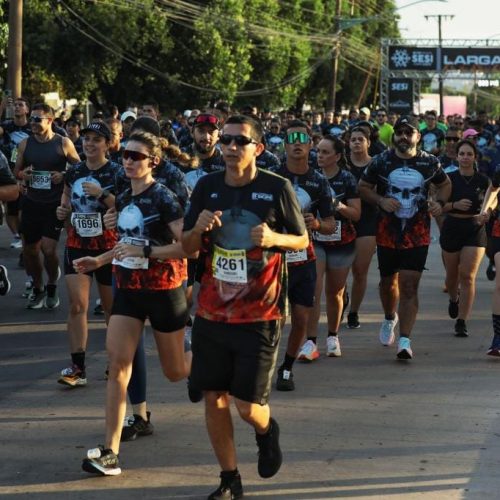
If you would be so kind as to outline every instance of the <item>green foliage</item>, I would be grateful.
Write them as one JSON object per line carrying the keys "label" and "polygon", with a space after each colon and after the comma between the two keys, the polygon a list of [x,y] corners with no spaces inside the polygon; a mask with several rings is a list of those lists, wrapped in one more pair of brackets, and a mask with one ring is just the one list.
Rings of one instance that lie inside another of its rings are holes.
{"label": "green foliage", "polygon": [[[128,102],[154,98],[166,109],[206,106],[211,100],[223,98],[238,105],[249,104],[276,109],[308,102],[319,108],[324,104],[331,75],[331,55],[335,37],[334,0],[203,0],[191,1],[131,0],[25,0],[24,41],[24,90],[33,95],[56,89],[65,97],[89,98],[97,104],[113,103],[123,108]],[[397,34],[393,0],[343,0],[343,14],[348,16],[352,7],[354,17],[368,17],[384,13],[383,22],[374,20],[345,30],[343,34],[338,84],[339,99],[346,103],[355,102],[364,82],[366,71],[376,74],[379,37]]]}

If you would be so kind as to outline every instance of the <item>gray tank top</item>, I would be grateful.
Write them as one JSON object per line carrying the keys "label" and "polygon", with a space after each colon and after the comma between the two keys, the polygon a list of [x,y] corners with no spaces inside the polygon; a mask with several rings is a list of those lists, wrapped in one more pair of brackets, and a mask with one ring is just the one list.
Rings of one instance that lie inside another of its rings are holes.
{"label": "gray tank top", "polygon": [[66,164],[67,160],[62,145],[63,138],[56,133],[51,140],[42,143],[36,140],[34,136],[28,137],[23,159],[24,165],[27,167],[33,165],[33,174],[31,182],[28,184],[26,196],[32,201],[40,203],[56,203],[60,201],[64,187],[64,181],[58,184],[53,184],[50,179],[50,171],[56,171],[61,172],[66,170]]}

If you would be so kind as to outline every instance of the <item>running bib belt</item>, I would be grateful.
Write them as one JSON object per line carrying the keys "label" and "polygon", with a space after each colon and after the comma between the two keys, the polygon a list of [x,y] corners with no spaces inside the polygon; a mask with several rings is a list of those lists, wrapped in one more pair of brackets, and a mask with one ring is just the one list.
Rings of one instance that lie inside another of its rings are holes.
{"label": "running bib belt", "polygon": [[37,189],[50,190],[51,188],[51,175],[50,171],[32,171],[31,184],[32,189]]}
{"label": "running bib belt", "polygon": [[99,236],[103,234],[103,228],[102,221],[100,213],[73,213],[71,217],[71,222],[79,236],[84,237],[94,237]]}
{"label": "running bib belt", "polygon": [[212,261],[212,271],[215,278],[228,283],[239,284],[246,284],[248,280],[247,275],[247,269],[246,250],[226,250],[214,244],[214,249]]}
{"label": "running bib belt", "polygon": [[322,234],[318,232],[314,232],[313,238],[316,241],[322,242],[341,241],[342,237],[341,236],[342,222],[336,219],[335,224],[335,229],[333,233],[327,234]]}
{"label": "running bib belt", "polygon": [[[119,260],[115,258],[113,259],[112,264],[117,265],[130,269],[149,269],[149,259],[144,257],[126,257],[125,259]],[[125,243],[125,244],[143,247],[148,245],[149,241],[144,239],[138,238],[125,237],[120,240],[120,243]]]}
{"label": "running bib belt", "polygon": [[302,249],[304,250],[292,251],[287,251],[286,254],[286,259],[287,263],[296,263],[303,262],[307,261],[307,249]]}

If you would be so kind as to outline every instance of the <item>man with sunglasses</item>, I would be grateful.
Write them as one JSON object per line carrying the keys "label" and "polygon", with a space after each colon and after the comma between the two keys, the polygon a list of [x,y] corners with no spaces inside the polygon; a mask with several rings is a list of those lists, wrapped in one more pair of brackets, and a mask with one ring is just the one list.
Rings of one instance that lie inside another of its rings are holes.
{"label": "man with sunglasses", "polygon": [[[20,142],[14,174],[27,185],[21,217],[21,228],[24,245],[24,261],[26,270],[33,280],[33,292],[28,298],[27,309],[39,309],[45,306],[51,310],[59,306],[56,283],[60,273],[57,246],[62,226],[56,215],[64,187],[63,181],[67,163],[76,164],[80,159],[71,140],[54,132],[52,127],[54,116],[52,108],[46,104],[41,103],[34,105],[29,119],[33,135]],[[44,266],[48,276],[48,283],[45,289],[43,277],[42,256]]]}
{"label": "man with sunglasses", "polygon": [[[385,316],[379,335],[381,343],[386,346],[393,344],[395,340],[394,330],[399,319],[400,323],[400,335],[397,353],[397,358],[402,360],[411,359],[413,355],[410,345],[410,337],[418,309],[418,288],[422,272],[425,266],[430,240],[430,213],[434,216],[439,216],[451,193],[451,183],[441,167],[437,158],[417,149],[420,138],[418,119],[410,116],[401,116],[394,126],[393,147],[375,158],[367,167],[359,182],[360,196],[367,202],[380,208],[377,232],[377,253],[381,279],[379,289]],[[428,190],[431,183],[436,187],[435,201],[428,201]]]}
{"label": "man with sunglasses", "polygon": [[452,172],[458,170],[457,151],[456,147],[458,142],[462,139],[462,130],[452,124],[448,129],[445,138],[445,149],[443,154],[439,156],[439,160],[444,171],[447,174]]}
{"label": "man with sunglasses", "polygon": [[263,149],[261,124],[248,115],[234,115],[226,121],[220,141],[226,164],[225,171],[212,173],[201,178],[194,188],[184,222],[182,245],[187,254],[200,251],[203,265],[197,311],[192,331],[192,346],[193,358],[190,378],[193,385],[203,391],[207,429],[222,471],[220,487],[207,497],[212,500],[242,498],[243,492],[237,462],[230,406],[231,395],[241,417],[255,429],[257,445],[259,450],[258,471],[261,477],[268,478],[276,475],[283,461],[279,442],[279,426],[271,414],[268,401],[278,349],[285,297],[284,250],[296,251],[306,247],[309,241],[300,208],[289,181],[256,167],[256,159]]}
{"label": "man with sunglasses", "polygon": [[425,115],[425,122],[426,126],[421,130],[421,137],[423,150],[434,155],[439,155],[441,151],[444,142],[445,134],[442,129],[437,126],[437,114],[433,111],[428,111]]}
{"label": "man with sunglasses", "polygon": [[[332,234],[335,229],[334,215],[335,211],[328,181],[318,170],[310,167],[308,163],[309,153],[312,146],[309,127],[303,122],[295,119],[288,126],[285,137],[286,164],[273,171],[291,181],[300,204],[306,226],[309,231],[316,231],[322,234]],[[287,253],[287,261],[289,276],[288,298],[291,308],[291,328],[284,360],[278,371],[276,389],[284,391],[293,391],[295,387],[292,370],[295,361],[306,336],[308,319],[314,306],[316,281],[316,258],[313,245],[311,241],[307,249]],[[316,351],[307,361],[314,361],[320,354]]]}

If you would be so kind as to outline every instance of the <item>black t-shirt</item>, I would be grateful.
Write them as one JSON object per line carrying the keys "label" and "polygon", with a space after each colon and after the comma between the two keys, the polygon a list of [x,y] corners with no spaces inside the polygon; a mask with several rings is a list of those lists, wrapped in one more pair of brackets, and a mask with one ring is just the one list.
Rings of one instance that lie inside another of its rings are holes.
{"label": "black t-shirt", "polygon": [[431,130],[424,128],[421,132],[421,139],[422,149],[427,152],[430,153],[437,149],[441,149],[442,146],[445,139],[445,133],[440,128],[437,127]]}
{"label": "black t-shirt", "polygon": [[16,125],[13,120],[8,120],[1,123],[0,124],[3,130],[2,143],[2,151],[12,166],[15,166],[17,155],[17,149],[21,141],[32,135],[33,135],[31,127],[28,123],[24,125]]}
{"label": "black t-shirt", "polygon": [[[363,221],[371,221],[373,222],[376,217],[378,212],[378,208],[373,205],[361,200],[361,215],[360,219],[357,224]],[[371,160],[365,165],[360,167],[356,166],[351,160],[350,155],[347,158],[347,163],[349,170],[354,176],[358,183],[361,178],[363,173],[371,161]]]}
{"label": "black t-shirt", "polygon": [[[317,170],[310,167],[308,171],[304,174],[296,174],[291,172],[287,167],[282,165],[279,169],[272,169],[273,172],[290,180],[298,199],[301,209],[303,213],[311,213],[317,218],[319,217],[323,219],[334,215],[335,211],[331,194],[330,186],[326,178]],[[301,265],[311,261],[315,260],[315,255],[312,240],[306,251],[292,252],[287,253],[287,262],[289,266]]]}
{"label": "black t-shirt", "polygon": [[205,209],[212,211],[222,211],[222,226],[204,234],[202,238],[202,248],[203,270],[198,298],[198,315],[210,320],[232,323],[247,323],[280,319],[283,313],[286,295],[284,259],[282,250],[275,248],[264,249],[253,244],[250,233],[253,227],[266,223],[274,232],[303,235],[305,227],[298,202],[289,181],[260,168],[254,180],[245,186],[235,187],[226,184],[223,172],[212,173],[201,178],[193,191],[184,222],[184,231],[189,231],[194,227],[200,213]]}
{"label": "black t-shirt", "polygon": [[256,162],[257,167],[267,170],[267,169],[279,167],[280,162],[277,156],[269,151],[265,150],[257,157]]}
{"label": "black t-shirt", "polygon": [[410,159],[400,159],[393,150],[389,150],[373,158],[361,177],[363,181],[376,186],[377,194],[397,199],[401,205],[400,209],[393,213],[380,212],[377,233],[377,244],[384,247],[403,249],[430,245],[430,218],[427,205],[428,191],[430,183],[440,184],[446,181],[446,175],[443,171],[437,157],[422,151],[417,152],[416,156]]}
{"label": "black t-shirt", "polygon": [[449,202],[455,202],[465,198],[472,201],[471,207],[466,211],[455,209],[453,209],[448,213],[453,214],[465,214],[474,215],[479,214],[484,198],[484,196],[489,184],[489,179],[483,174],[476,172],[471,176],[463,176],[458,170],[450,173],[448,175],[452,184],[452,190]]}
{"label": "black t-shirt", "polygon": [[[347,205],[348,200],[355,199],[359,199],[359,195],[357,181],[354,175],[345,169],[340,169],[336,175],[327,179],[329,183],[332,199]],[[351,220],[346,218],[337,211],[335,214],[336,227],[335,232],[331,235],[325,235],[315,232],[313,234],[313,238],[315,242],[325,246],[337,246],[344,245],[353,241],[356,237],[356,232],[353,224]]]}
{"label": "black t-shirt", "polygon": [[447,174],[449,174],[454,171],[458,170],[458,163],[457,158],[453,159],[449,157],[445,154],[439,156],[439,162],[440,162],[444,172]]}
{"label": "black t-shirt", "polygon": [[[126,189],[116,196],[115,205],[118,212],[117,230],[120,240],[130,244],[143,246],[147,240],[151,246],[163,246],[173,243],[175,238],[168,225],[170,223],[183,217],[183,212],[176,196],[166,187],[157,182],[155,182],[139,195],[133,195],[131,188]],[[182,285],[185,269],[183,259],[164,259],[148,258],[147,263],[147,269],[137,268],[137,260],[132,268],[119,265],[114,261],[117,287],[122,289],[147,290],[161,290],[177,288]]]}

